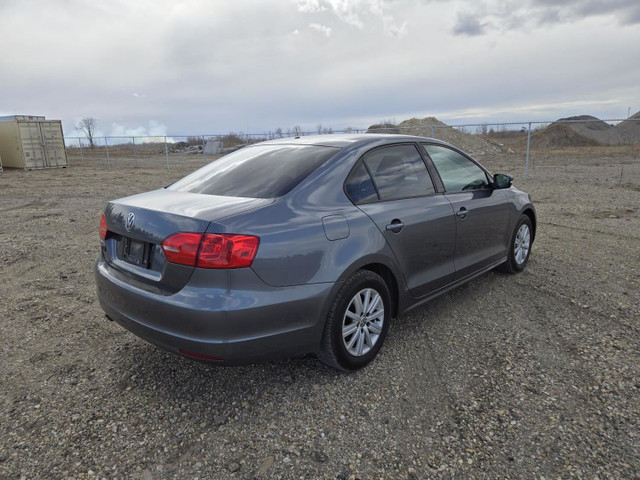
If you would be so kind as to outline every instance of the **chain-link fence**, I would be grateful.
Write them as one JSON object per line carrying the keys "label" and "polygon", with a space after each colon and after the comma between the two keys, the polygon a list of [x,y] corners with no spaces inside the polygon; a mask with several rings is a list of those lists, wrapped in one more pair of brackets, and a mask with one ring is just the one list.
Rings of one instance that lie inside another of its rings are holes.
{"label": "chain-link fence", "polygon": [[225,154],[250,144],[272,139],[334,133],[381,133],[414,135],[442,140],[457,146],[478,160],[491,170],[511,173],[524,182],[535,176],[536,169],[567,171],[574,165],[596,164],[610,166],[603,174],[608,182],[628,183],[640,187],[640,118],[604,120],[577,118],[547,122],[533,121],[447,125],[434,118],[414,119],[397,124],[383,123],[364,129],[351,128],[339,131],[323,128],[312,131],[303,131],[299,126],[283,131],[279,129],[262,133],[237,133],[202,135],[184,135],[132,137],[101,137],[90,140],[84,137],[65,137],[70,164],[101,165],[108,167],[169,167],[178,165],[183,168],[196,168]]}

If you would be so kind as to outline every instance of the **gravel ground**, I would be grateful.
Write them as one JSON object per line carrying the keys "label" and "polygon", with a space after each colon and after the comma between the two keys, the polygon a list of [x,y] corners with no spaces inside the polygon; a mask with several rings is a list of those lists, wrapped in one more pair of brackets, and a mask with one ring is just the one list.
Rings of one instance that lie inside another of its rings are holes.
{"label": "gravel ground", "polygon": [[[365,370],[347,375],[327,368],[311,356],[247,367],[219,367],[193,362],[157,349],[105,319],[95,297],[92,267],[98,251],[98,217],[107,200],[163,185],[189,171],[188,166],[171,170],[97,167],[72,161],[69,169],[50,171],[3,171],[0,182],[0,478],[247,479],[251,478],[358,479],[495,478],[640,478],[640,311],[640,194],[639,157],[540,158],[526,185],[538,209],[540,228],[526,272],[513,276],[489,273],[394,321],[381,355]],[[519,173],[522,161],[483,158],[489,167]]]}

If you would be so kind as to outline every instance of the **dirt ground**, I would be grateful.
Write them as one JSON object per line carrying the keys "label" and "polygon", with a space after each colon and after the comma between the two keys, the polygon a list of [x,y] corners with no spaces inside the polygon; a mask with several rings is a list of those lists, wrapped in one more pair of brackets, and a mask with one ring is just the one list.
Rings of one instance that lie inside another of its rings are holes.
{"label": "dirt ground", "polygon": [[11,479],[317,478],[338,479],[517,478],[640,478],[640,160],[638,151],[593,148],[534,154],[528,181],[523,185],[523,157],[478,158],[492,170],[516,174],[515,184],[531,193],[538,212],[538,231],[528,269],[514,276],[491,272],[394,321],[381,355],[365,370],[347,375],[327,368],[311,356],[246,367],[220,368],[190,361],[152,347],[105,318],[95,296],[93,265],[98,253],[98,216],[108,200],[163,186],[202,164],[202,158],[172,158],[171,169],[152,163],[136,169],[127,159],[115,159],[110,169],[104,162],[70,158],[70,168],[51,171],[0,171],[0,479]]}

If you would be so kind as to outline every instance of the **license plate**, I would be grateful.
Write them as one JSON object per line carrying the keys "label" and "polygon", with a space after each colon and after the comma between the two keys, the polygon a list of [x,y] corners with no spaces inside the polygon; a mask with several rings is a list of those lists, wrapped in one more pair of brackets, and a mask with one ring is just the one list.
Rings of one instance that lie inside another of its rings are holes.
{"label": "license plate", "polygon": [[149,264],[149,244],[147,243],[136,241],[128,238],[124,238],[123,253],[123,259],[127,262],[131,264],[145,268],[147,268]]}

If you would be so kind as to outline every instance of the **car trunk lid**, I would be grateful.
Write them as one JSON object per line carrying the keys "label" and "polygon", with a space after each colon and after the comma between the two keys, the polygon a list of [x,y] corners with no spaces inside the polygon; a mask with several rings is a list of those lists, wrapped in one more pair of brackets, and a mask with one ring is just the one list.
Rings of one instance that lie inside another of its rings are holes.
{"label": "car trunk lid", "polygon": [[103,242],[102,249],[106,261],[109,265],[144,285],[171,293],[180,290],[189,279],[195,267],[169,263],[161,247],[162,242],[171,235],[180,232],[204,233],[211,222],[270,204],[274,199],[264,199],[207,195],[162,189],[109,202],[105,211],[105,218],[107,226],[107,237]]}

